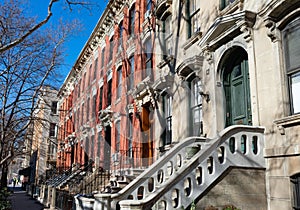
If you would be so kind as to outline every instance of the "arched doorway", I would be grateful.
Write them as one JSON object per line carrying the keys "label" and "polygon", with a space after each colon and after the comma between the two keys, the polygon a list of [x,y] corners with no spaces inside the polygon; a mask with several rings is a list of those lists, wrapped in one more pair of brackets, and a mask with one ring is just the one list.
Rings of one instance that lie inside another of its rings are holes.
{"label": "arched doorway", "polygon": [[225,95],[226,103],[225,120],[226,118],[226,127],[232,125],[252,125],[252,117],[251,106],[250,93],[249,80],[248,61],[248,57],[246,51],[239,47],[236,47],[229,51],[224,59],[222,70],[223,68],[223,83]]}

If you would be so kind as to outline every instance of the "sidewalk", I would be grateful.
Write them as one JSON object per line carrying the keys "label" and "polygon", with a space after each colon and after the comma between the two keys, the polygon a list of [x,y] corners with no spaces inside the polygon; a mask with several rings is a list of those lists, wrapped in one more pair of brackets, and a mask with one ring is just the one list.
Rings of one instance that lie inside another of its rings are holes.
{"label": "sidewalk", "polygon": [[36,200],[27,195],[26,191],[24,191],[20,188],[22,187],[15,187],[14,189],[10,188],[15,192],[9,197],[11,199],[12,203],[12,210],[43,210],[44,208],[45,207]]}

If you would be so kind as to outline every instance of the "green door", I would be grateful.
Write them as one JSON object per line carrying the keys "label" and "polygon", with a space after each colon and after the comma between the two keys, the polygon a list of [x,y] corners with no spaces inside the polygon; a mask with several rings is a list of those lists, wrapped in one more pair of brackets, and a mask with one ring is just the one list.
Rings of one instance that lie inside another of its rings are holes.
{"label": "green door", "polygon": [[249,78],[248,67],[248,61],[246,53],[236,52],[234,56],[230,60],[235,62],[225,66],[224,79],[224,85],[226,100],[226,126],[243,124],[244,125],[251,125],[252,123],[251,105],[250,98]]}

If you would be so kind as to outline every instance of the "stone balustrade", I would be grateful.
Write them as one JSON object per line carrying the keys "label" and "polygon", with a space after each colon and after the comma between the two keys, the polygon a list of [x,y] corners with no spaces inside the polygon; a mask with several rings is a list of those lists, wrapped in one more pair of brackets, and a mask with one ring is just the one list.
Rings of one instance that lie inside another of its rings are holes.
{"label": "stone balustrade", "polygon": [[193,201],[197,199],[213,186],[222,175],[231,167],[256,168],[265,168],[265,161],[263,156],[264,140],[264,129],[260,127],[244,126],[231,126],[222,131],[218,137],[214,139],[207,139],[199,137],[190,137],[182,141],[176,145],[150,167],[118,193],[114,194],[101,194],[95,195],[95,202],[94,207],[105,209],[120,209],[124,210],[133,209],[178,209],[187,208]]}

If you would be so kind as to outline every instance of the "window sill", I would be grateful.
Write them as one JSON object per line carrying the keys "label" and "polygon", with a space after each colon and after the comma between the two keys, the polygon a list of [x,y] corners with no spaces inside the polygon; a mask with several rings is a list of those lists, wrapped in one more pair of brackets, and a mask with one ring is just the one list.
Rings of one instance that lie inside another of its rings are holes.
{"label": "window sill", "polygon": [[200,31],[198,31],[194,33],[186,42],[183,46],[184,50],[186,50],[190,47],[202,37],[202,32]]}
{"label": "window sill", "polygon": [[297,115],[294,115],[282,118],[274,121],[274,122],[278,127],[280,126],[284,128],[289,127],[291,127],[296,125],[300,125],[300,114],[295,114]]}
{"label": "window sill", "polygon": [[233,13],[239,9],[242,10],[243,8],[243,6],[244,0],[236,0],[236,1],[226,6],[222,9],[220,7],[220,11],[219,15],[221,16]]}
{"label": "window sill", "polygon": [[174,60],[174,57],[171,55],[167,56],[166,58],[162,58],[164,59],[159,63],[158,63],[157,67],[161,69],[162,68],[166,65]]}

